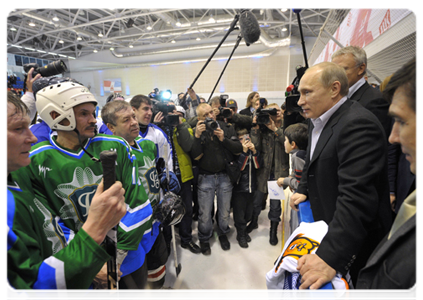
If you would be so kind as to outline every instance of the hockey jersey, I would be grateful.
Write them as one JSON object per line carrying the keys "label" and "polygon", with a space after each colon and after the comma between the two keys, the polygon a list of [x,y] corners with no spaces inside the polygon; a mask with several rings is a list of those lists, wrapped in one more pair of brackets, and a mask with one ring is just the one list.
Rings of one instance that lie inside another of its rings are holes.
{"label": "hockey jersey", "polygon": [[[36,196],[40,195],[48,201],[47,205],[62,219],[66,227],[74,231],[78,232],[87,217],[91,201],[103,176],[102,165],[94,161],[81,149],[74,151],[64,148],[56,142],[55,136],[50,135],[50,140],[36,145],[30,151],[31,164],[16,171],[16,176],[23,177],[28,176],[32,182]],[[127,205],[127,213],[120,221],[117,232],[118,240],[118,248],[124,250],[137,250],[144,232],[151,228],[152,210],[147,192],[139,180],[137,174],[137,162],[131,148],[123,138],[99,134],[83,142],[85,150],[98,158],[102,150],[115,150],[118,155],[116,163],[116,179],[121,182],[125,191],[125,201]]]}
{"label": "hockey jersey", "polygon": [[23,178],[17,182],[9,175],[8,182],[7,213],[8,237],[7,243],[8,275],[8,281],[11,286],[17,289],[85,289],[89,288],[94,278],[109,257],[105,250],[94,241],[84,230],[80,230],[68,245],[66,241],[62,229],[59,225],[59,219],[40,198],[35,196],[29,181],[29,177]]}

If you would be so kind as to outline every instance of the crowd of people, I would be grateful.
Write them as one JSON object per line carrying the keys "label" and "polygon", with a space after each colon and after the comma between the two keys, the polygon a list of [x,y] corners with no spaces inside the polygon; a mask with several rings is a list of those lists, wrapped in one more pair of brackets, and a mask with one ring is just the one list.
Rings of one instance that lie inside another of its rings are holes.
{"label": "crowd of people", "polygon": [[[107,232],[117,225],[117,259],[119,272],[119,289],[158,289],[163,287],[175,226],[179,232],[182,248],[198,255],[211,255],[210,240],[215,229],[222,250],[229,251],[231,247],[228,237],[231,211],[239,247],[247,248],[252,239],[249,234],[258,227],[259,215],[268,203],[269,244],[275,246],[279,241],[277,234],[282,212],[280,199],[269,199],[268,181],[276,181],[279,186],[292,192],[290,205],[294,213],[301,202],[309,199],[314,219],[328,223],[328,231],[314,254],[307,254],[298,259],[298,272],[302,277],[300,289],[317,289],[340,273],[352,288],[411,288],[415,283],[415,176],[416,172],[415,131],[415,58],[387,79],[383,87],[372,87],[366,80],[367,59],[363,48],[348,46],[334,53],[331,62],[319,63],[306,70],[298,85],[300,111],[290,111],[285,104],[270,103],[257,92],[248,94],[246,108],[239,111],[236,99],[216,96],[207,101],[190,88],[160,109],[154,97],[139,94],[127,101],[119,94],[112,94],[96,116],[97,100],[84,85],[70,78],[31,76],[31,70],[27,78],[27,92],[21,97],[8,92],[8,281],[13,288],[50,289],[101,289],[108,285],[107,264],[111,256],[103,249]],[[111,149],[116,152],[116,182],[108,189],[104,188],[100,152]],[[198,246],[191,231],[194,225],[198,226]],[[298,114],[293,125],[283,120],[293,114]],[[38,111],[39,121],[33,124]]]}

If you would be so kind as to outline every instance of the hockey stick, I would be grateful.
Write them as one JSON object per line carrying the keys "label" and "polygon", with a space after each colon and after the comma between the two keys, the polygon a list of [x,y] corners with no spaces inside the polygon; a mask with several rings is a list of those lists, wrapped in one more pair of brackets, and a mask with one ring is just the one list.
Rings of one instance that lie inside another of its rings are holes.
{"label": "hockey stick", "polygon": [[[117,226],[115,226],[109,230],[104,241],[106,249],[106,251],[111,257],[107,263],[107,271],[108,289],[118,289],[118,270],[116,258],[117,256]],[[117,154],[115,151],[105,150],[100,153],[100,159],[103,168],[103,172],[104,190],[106,190],[115,183],[116,179],[115,169]]]}
{"label": "hockey stick", "polygon": [[[181,270],[181,266],[180,262],[179,265],[177,259],[176,247],[175,234],[174,225],[171,225],[172,241],[174,256],[174,261],[176,273],[176,276],[177,278]],[[164,147],[164,153],[166,165],[166,175],[167,187],[168,191],[170,191],[169,175],[168,163],[167,159],[168,155],[168,148],[166,147]]]}

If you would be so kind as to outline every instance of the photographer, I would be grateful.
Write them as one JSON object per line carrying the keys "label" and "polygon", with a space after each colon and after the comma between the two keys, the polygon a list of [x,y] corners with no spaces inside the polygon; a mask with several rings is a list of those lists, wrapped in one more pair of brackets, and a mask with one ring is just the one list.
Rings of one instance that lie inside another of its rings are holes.
{"label": "photographer", "polygon": [[197,108],[198,123],[195,129],[194,142],[191,151],[191,156],[198,161],[199,170],[198,187],[199,216],[198,223],[198,234],[200,242],[201,252],[205,255],[211,255],[209,240],[213,233],[211,214],[215,196],[217,196],[217,220],[219,240],[223,250],[230,250],[230,244],[226,235],[230,231],[229,224],[230,204],[233,185],[226,170],[228,162],[233,162],[233,155],[241,153],[243,149],[233,126],[222,121],[216,121],[216,117],[211,106],[202,102]]}
{"label": "photographer", "polygon": [[[280,108],[278,104],[272,103],[267,106],[267,110],[272,109],[273,113],[276,109],[276,115],[269,114],[267,123],[263,124],[262,118],[266,115],[263,111],[259,109],[253,119],[253,126],[251,132],[251,140],[263,157],[264,162],[263,167],[257,170],[258,188],[255,195],[252,221],[247,228],[247,232],[250,232],[257,227],[257,223],[258,217],[261,211],[262,200],[267,198],[268,189],[267,188],[267,182],[282,177],[287,177],[289,174],[289,155],[285,153],[284,142],[285,139],[283,131],[283,119]],[[280,221],[281,209],[280,199],[270,199],[270,207],[268,217],[271,222],[270,233],[270,237],[269,241],[272,246],[278,244],[277,233],[277,228]]]}

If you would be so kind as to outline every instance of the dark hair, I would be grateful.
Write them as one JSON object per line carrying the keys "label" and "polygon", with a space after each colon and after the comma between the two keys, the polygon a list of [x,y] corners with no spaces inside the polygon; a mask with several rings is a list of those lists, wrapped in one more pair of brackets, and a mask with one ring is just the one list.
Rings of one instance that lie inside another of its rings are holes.
{"label": "dark hair", "polygon": [[384,90],[383,89],[383,94],[387,101],[391,103],[393,95],[398,88],[404,86],[410,108],[412,108],[415,113],[416,109],[416,58],[414,57],[393,74]]}
{"label": "dark hair", "polygon": [[16,110],[15,114],[20,114],[24,115],[25,114],[29,115],[30,113],[29,109],[28,108],[22,100],[14,93],[10,91],[8,91],[7,94],[7,102],[12,104],[15,106]]}
{"label": "dark hair", "polygon": [[306,124],[302,123],[297,123],[289,126],[285,129],[284,134],[288,139],[290,143],[295,142],[297,146],[300,150],[306,150],[308,143],[308,127]]}
{"label": "dark hair", "polygon": [[134,96],[130,101],[130,104],[131,106],[136,108],[137,109],[142,105],[140,104],[144,103],[148,105],[152,105],[152,102],[150,98],[144,95],[140,95],[142,94]]}
{"label": "dark hair", "polygon": [[237,130],[237,135],[239,136],[247,134],[249,134],[248,130],[245,128],[240,128],[242,129]]}
{"label": "dark hair", "polygon": [[128,109],[128,108],[132,110],[131,106],[128,102],[124,101],[111,101],[104,106],[101,111],[101,117],[103,121],[103,123],[107,125],[109,123],[116,126],[117,116],[116,118],[116,113],[124,109]]}

